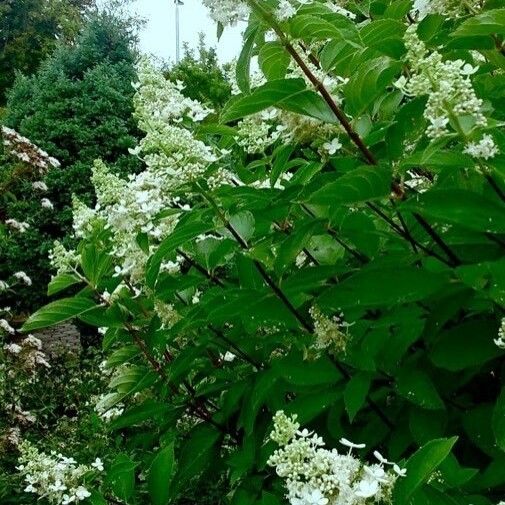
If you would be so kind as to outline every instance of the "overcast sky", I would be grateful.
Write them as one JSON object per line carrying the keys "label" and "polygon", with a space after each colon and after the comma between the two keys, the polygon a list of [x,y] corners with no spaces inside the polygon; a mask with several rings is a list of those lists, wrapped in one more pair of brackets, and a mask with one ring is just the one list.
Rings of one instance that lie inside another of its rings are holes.
{"label": "overcast sky", "polygon": [[[146,24],[140,35],[141,50],[167,60],[175,61],[176,48],[175,39],[175,9],[174,0],[134,0],[130,8],[146,20]],[[202,5],[201,0],[184,0],[184,4],[179,7],[180,17],[181,48],[183,42],[188,42],[191,47],[196,47],[198,42],[198,34],[201,32],[205,34],[207,44],[216,48],[220,61],[224,63],[229,61],[238,55],[241,47],[241,33],[244,26],[228,27],[218,43],[216,35],[217,29],[214,21],[210,19],[206,8]]]}

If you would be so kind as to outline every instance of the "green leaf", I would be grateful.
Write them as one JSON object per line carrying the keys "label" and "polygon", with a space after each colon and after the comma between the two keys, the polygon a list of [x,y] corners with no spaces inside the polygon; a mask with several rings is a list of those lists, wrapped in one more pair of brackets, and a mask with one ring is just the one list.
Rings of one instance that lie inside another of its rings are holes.
{"label": "green leaf", "polygon": [[298,255],[308,243],[311,237],[315,234],[320,233],[324,233],[321,222],[316,221],[310,221],[299,227],[290,233],[288,237],[282,242],[278,250],[277,256],[275,260],[274,268],[277,273],[282,274],[295,260]]}
{"label": "green leaf", "polygon": [[439,394],[429,375],[423,371],[419,370],[413,370],[407,365],[398,375],[396,381],[398,393],[408,400],[422,408],[430,410],[440,410],[445,408],[444,403]]}
{"label": "green leaf", "polygon": [[363,42],[367,47],[371,47],[388,55],[392,52],[394,54],[399,47],[401,52],[403,43],[402,39],[406,28],[405,24],[400,21],[392,19],[379,19],[364,25],[360,31],[360,35]]}
{"label": "green leaf", "polygon": [[502,451],[505,451],[505,388],[503,388],[499,396],[494,408],[493,412],[492,425],[497,445],[499,446]]}
{"label": "green leaf", "polygon": [[326,6],[319,2],[313,2],[313,3],[301,6],[296,16],[292,17],[288,24],[288,30],[290,35],[295,38],[301,38],[307,41],[325,40],[344,40],[349,42],[356,48],[360,48],[360,39],[358,31],[354,22],[347,17],[341,14],[333,12]]}
{"label": "green leaf", "polygon": [[433,189],[416,198],[407,202],[403,207],[409,210],[414,210],[443,222],[456,224],[462,227],[480,232],[499,233],[505,233],[505,206],[471,191],[459,189]]}
{"label": "green leaf", "polygon": [[429,355],[431,360],[437,366],[452,371],[458,371],[473,367],[481,366],[485,363],[500,356],[504,353],[494,344],[493,340],[498,331],[496,325],[493,321],[485,320],[476,320],[467,322],[441,333],[438,337]]}
{"label": "green leaf", "polygon": [[172,495],[170,486],[175,467],[174,446],[173,443],[159,450],[150,467],[148,481],[148,486],[150,498],[153,505],[167,505]]}
{"label": "green leaf", "polygon": [[319,305],[337,310],[340,308],[361,306],[362,307],[385,306],[393,306],[397,304],[418,301],[426,298],[441,289],[446,283],[445,275],[429,272],[425,270],[409,267],[398,266],[397,268],[391,267],[384,267],[380,269],[365,269],[346,279],[322,293],[317,301]]}
{"label": "green leaf", "polygon": [[119,454],[115,459],[107,473],[106,480],[115,495],[122,500],[128,503],[133,494],[135,486],[135,476],[134,471],[137,465],[131,459],[127,454]]}
{"label": "green leaf", "polygon": [[319,205],[332,205],[358,203],[385,197],[390,194],[391,188],[392,177],[390,169],[385,167],[371,167],[365,166],[350,171],[335,180],[325,185],[308,196],[308,202]]}
{"label": "green leaf", "polygon": [[365,60],[353,73],[349,81],[345,86],[344,93],[347,99],[347,104],[350,114],[355,115],[360,114],[367,109],[392,81],[395,76],[402,70],[402,64],[386,56],[381,56],[377,58]]}
{"label": "green leaf", "polygon": [[95,302],[88,298],[80,297],[62,299],[51,303],[43,307],[28,318],[21,330],[24,332],[28,332],[48,327],[75,318],[88,311],[96,307]]}
{"label": "green leaf", "polygon": [[365,403],[371,384],[371,376],[367,373],[359,373],[354,375],[346,385],[344,392],[344,404],[349,417],[349,421],[352,423],[356,415]]}
{"label": "green leaf", "polygon": [[80,278],[74,274],[62,273],[52,278],[48,286],[47,295],[52,296],[66,289],[71,286],[82,282]]}
{"label": "green leaf", "polygon": [[229,220],[230,224],[233,228],[244,241],[248,241],[254,234],[255,228],[255,219],[253,214],[249,211],[243,211],[239,213],[231,216]]}
{"label": "green leaf", "polygon": [[408,461],[406,465],[407,472],[406,477],[399,479],[396,484],[393,496],[395,505],[407,505],[414,492],[427,482],[431,475],[450,453],[457,440],[457,436],[449,439],[439,439],[430,441],[415,453]]}
{"label": "green leaf", "polygon": [[268,80],[282,79],[285,77],[290,61],[290,57],[281,43],[275,41],[264,43],[259,52],[258,62],[263,73]]}
{"label": "green leaf", "polygon": [[225,107],[221,115],[221,122],[230,122],[275,106],[282,109],[316,118],[324,122],[336,123],[337,119],[322,98],[316,93],[307,89],[305,81],[301,79],[275,79],[257,88],[247,95],[239,95],[231,99]]}
{"label": "green leaf", "polygon": [[221,434],[213,426],[204,423],[196,426],[190,433],[188,438],[181,448],[179,462],[179,469],[174,482],[177,486],[179,492],[187,482],[200,474],[213,463],[216,453],[217,445],[221,438]]}
{"label": "green leaf", "polygon": [[181,223],[160,245],[154,255],[150,258],[146,275],[146,280],[149,286],[153,287],[156,281],[162,261],[170,254],[174,252],[177,247],[181,246],[187,242],[194,239],[200,235],[210,231],[214,228],[214,224],[203,220],[193,221]]}
{"label": "green leaf", "polygon": [[239,89],[244,93],[250,93],[250,64],[255,41],[259,30],[259,25],[256,26],[248,27],[243,46],[236,65],[236,79]]}
{"label": "green leaf", "polygon": [[342,379],[342,375],[338,369],[329,358],[323,357],[316,361],[312,362],[305,362],[303,366],[300,366],[301,356],[295,354],[276,361],[271,366],[277,371],[277,375],[284,379],[287,383],[299,386],[312,386],[334,384],[338,382]]}
{"label": "green leaf", "polygon": [[81,265],[86,277],[92,286],[96,286],[104,275],[111,269],[113,262],[112,258],[107,251],[101,250],[96,244],[92,243],[84,246],[81,252]]}
{"label": "green leaf", "polygon": [[293,16],[289,24],[289,28],[291,35],[295,38],[314,40],[323,40],[337,38],[342,38],[342,31],[334,24],[321,17],[308,14]]}
{"label": "green leaf", "polygon": [[117,430],[137,425],[154,418],[163,418],[172,408],[167,404],[150,400],[146,400],[145,402],[128,410],[110,424],[110,430]]}
{"label": "green leaf", "polygon": [[463,22],[451,35],[454,37],[468,37],[497,34],[500,35],[505,35],[505,9],[496,9],[483,12],[482,14],[470,17]]}
{"label": "green leaf", "polygon": [[270,175],[270,179],[271,187],[274,187],[281,174],[288,170],[288,161],[294,150],[294,147],[290,145],[282,145],[275,150],[273,155],[274,159]]}

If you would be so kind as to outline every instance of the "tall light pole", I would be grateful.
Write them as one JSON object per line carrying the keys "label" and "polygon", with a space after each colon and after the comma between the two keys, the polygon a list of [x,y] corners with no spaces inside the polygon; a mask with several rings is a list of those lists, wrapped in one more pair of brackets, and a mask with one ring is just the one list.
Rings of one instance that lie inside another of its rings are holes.
{"label": "tall light pole", "polygon": [[174,0],[175,5],[175,9],[176,31],[176,63],[179,63],[180,59],[180,23],[179,10],[179,6],[184,4],[182,0]]}

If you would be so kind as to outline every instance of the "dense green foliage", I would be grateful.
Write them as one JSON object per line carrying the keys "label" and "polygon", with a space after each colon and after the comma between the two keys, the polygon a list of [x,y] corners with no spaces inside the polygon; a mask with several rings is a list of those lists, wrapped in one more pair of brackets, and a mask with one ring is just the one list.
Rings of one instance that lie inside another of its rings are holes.
{"label": "dense green foliage", "polygon": [[[125,408],[108,427],[120,446],[107,460],[104,479],[85,483],[92,491],[89,502],[166,505],[180,500],[190,503],[214,481],[225,489],[215,502],[231,505],[485,505],[503,505],[505,448],[505,137],[503,125],[505,11],[499,1],[479,2],[425,1],[422,13],[408,0],[346,2],[346,10],[324,1],[204,0],[220,24],[249,13],[249,23],[236,69],[238,92],[217,115],[203,105],[184,98],[179,89],[144,60],[140,62],[134,99],[136,120],[144,136],[133,152],[145,162],[144,171],[127,180],[98,160],[91,178],[100,207],[74,209],[75,233],[82,239],[74,251],[58,251],[58,273],[49,283],[49,294],[60,297],[32,315],[21,329],[26,333],[75,318],[101,329],[108,370],[115,370],[107,395],[97,405],[103,411]],[[262,75],[251,73],[251,57],[257,56]]]}
{"label": "dense green foliage", "polygon": [[[37,286],[29,293],[25,291],[13,302],[24,310],[38,306],[44,298],[44,286],[49,279],[48,253],[55,239],[62,237],[71,230],[72,195],[76,195],[89,205],[95,196],[89,179],[92,161],[99,156],[113,164],[118,171],[124,174],[134,172],[138,164],[136,159],[128,155],[128,148],[135,144],[136,127],[131,115],[133,90],[130,83],[134,80],[134,55],[130,30],[122,21],[109,14],[97,14],[90,19],[74,46],[61,45],[34,76],[19,76],[9,94],[8,108],[4,119],[5,123],[27,137],[61,162],[61,168],[50,170],[44,179],[49,189],[45,196],[50,199],[55,207],[55,211],[41,210],[38,195],[31,189],[31,182],[21,180],[10,188],[11,198],[3,211],[8,217],[28,221],[32,227],[24,234],[12,236],[0,246],[0,275],[4,278],[15,271],[23,270],[37,280]],[[5,170],[10,170],[10,166],[5,164]]]}
{"label": "dense green foliage", "polygon": [[79,30],[86,11],[95,4],[93,0],[4,0],[0,6],[0,105],[4,104],[6,92],[13,82],[16,70],[28,75],[36,71],[41,61],[53,51],[57,43],[58,39],[73,40]]}
{"label": "dense green foliage", "polygon": [[221,108],[230,97],[231,88],[225,77],[223,68],[218,63],[215,49],[206,47],[205,42],[202,36],[196,52],[187,45],[184,48],[184,53],[183,57],[179,63],[171,67],[167,72],[168,78],[174,81],[181,81],[185,84],[184,94],[189,97],[211,105],[217,108]]}

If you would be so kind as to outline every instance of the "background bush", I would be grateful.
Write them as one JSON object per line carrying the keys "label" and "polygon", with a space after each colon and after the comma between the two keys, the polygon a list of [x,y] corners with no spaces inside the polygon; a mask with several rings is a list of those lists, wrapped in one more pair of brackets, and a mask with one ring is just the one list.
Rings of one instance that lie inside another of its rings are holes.
{"label": "background bush", "polygon": [[124,175],[138,170],[138,161],[128,154],[128,148],[135,144],[136,127],[132,115],[132,104],[135,54],[132,27],[110,13],[93,14],[73,45],[61,45],[33,76],[18,76],[9,96],[4,122],[27,137],[61,162],[61,168],[49,172],[44,179],[50,191],[45,195],[54,203],[55,211],[41,210],[39,197],[33,193],[30,182],[21,182],[10,187],[10,197],[3,212],[10,217],[26,221],[32,226],[24,235],[14,235],[0,245],[0,277],[5,277],[14,271],[23,270],[33,277],[36,285],[29,292],[23,289],[12,303],[23,310],[35,307],[45,299],[45,285],[49,279],[48,253],[55,239],[64,237],[71,229],[71,206],[73,193],[90,205],[95,195],[90,182],[91,165],[96,158],[101,158],[112,164],[118,172]]}

